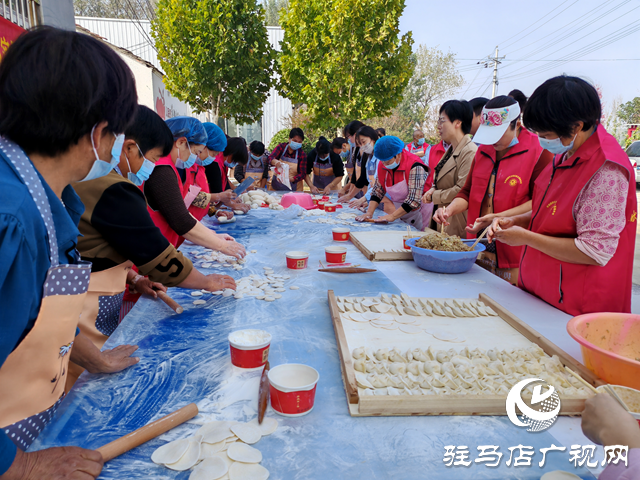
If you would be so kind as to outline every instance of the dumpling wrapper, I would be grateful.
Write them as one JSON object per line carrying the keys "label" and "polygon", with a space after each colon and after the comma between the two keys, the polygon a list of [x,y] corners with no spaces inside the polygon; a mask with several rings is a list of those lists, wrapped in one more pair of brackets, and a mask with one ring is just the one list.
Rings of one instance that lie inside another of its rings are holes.
{"label": "dumpling wrapper", "polygon": [[390,330],[394,330],[398,328],[398,325],[396,324],[392,324],[390,325],[384,325],[380,327],[383,329]]}
{"label": "dumpling wrapper", "polygon": [[262,436],[261,430],[256,426],[249,423],[242,423],[231,426],[231,431],[243,442],[249,444],[253,444],[259,441]]}
{"label": "dumpling wrapper", "polygon": [[173,441],[161,446],[154,451],[150,459],[155,463],[161,465],[178,462],[186,452],[189,447],[189,439],[187,438]]}
{"label": "dumpling wrapper", "polygon": [[197,465],[194,469],[189,477],[189,480],[216,480],[226,475],[229,469],[229,465],[220,457],[205,458],[199,465]]}
{"label": "dumpling wrapper", "polygon": [[258,424],[258,420],[257,418],[248,423],[256,425],[261,430],[262,436],[266,436],[271,434],[275,432],[278,426],[278,422],[275,418],[269,417],[264,417],[262,424]]}
{"label": "dumpling wrapper", "polygon": [[379,304],[380,303],[376,300],[374,299],[366,299],[361,302],[361,304],[367,307],[371,307],[371,306]]}
{"label": "dumpling wrapper", "polygon": [[200,441],[193,438],[189,439],[189,445],[186,451],[182,457],[177,462],[169,464],[165,464],[166,467],[173,470],[180,471],[188,470],[198,463],[200,456]]}
{"label": "dumpling wrapper", "polygon": [[230,444],[227,454],[229,458],[237,462],[248,463],[246,464],[260,463],[263,457],[261,452],[257,449],[245,444],[241,443],[235,443],[231,445]]}
{"label": "dumpling wrapper", "polygon": [[388,312],[392,308],[390,304],[384,303],[380,303],[382,304],[377,304],[371,307],[371,310],[383,314]]}
{"label": "dumpling wrapper", "polygon": [[362,317],[365,314],[357,313],[350,313],[348,316],[351,320],[360,323],[365,323],[370,321]]}
{"label": "dumpling wrapper", "polygon": [[223,451],[224,447],[227,442],[224,440],[214,444],[205,443],[201,443],[200,459],[203,459],[211,457],[217,453]]}
{"label": "dumpling wrapper", "polygon": [[405,333],[410,334],[416,334],[421,332],[422,330],[421,328],[414,325],[399,325],[399,330]]}
{"label": "dumpling wrapper", "polygon": [[230,480],[267,480],[270,474],[268,470],[259,464],[251,464],[236,462],[231,465],[229,472],[229,476]]}
{"label": "dumpling wrapper", "polygon": [[396,321],[401,324],[412,324],[416,322],[416,317],[412,316],[400,316],[396,318]]}
{"label": "dumpling wrapper", "polygon": [[366,321],[376,320],[377,319],[381,318],[383,314],[374,312],[366,312],[361,314],[361,318],[362,318]]}
{"label": "dumpling wrapper", "polygon": [[197,431],[197,435],[202,435],[202,442],[211,444],[215,444],[225,440],[234,435],[230,430],[231,422],[219,422],[211,422],[206,424]]}

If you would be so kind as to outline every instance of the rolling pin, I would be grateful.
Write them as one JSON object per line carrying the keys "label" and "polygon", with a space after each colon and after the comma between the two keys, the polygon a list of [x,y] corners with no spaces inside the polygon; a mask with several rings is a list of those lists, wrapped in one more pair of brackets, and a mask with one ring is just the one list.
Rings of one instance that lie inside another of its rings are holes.
{"label": "rolling pin", "polygon": [[319,272],[342,273],[361,273],[374,272],[378,270],[374,269],[363,268],[353,267],[335,267],[333,268],[328,268],[318,269]]}
{"label": "rolling pin", "polygon": [[183,313],[184,309],[174,300],[165,293],[159,290],[156,291],[156,292],[159,298],[178,314],[179,314]]}
{"label": "rolling pin", "polygon": [[97,449],[101,454],[105,463],[154,438],[185,422],[198,414],[198,409],[196,404],[192,403],[165,416],[130,433]]}

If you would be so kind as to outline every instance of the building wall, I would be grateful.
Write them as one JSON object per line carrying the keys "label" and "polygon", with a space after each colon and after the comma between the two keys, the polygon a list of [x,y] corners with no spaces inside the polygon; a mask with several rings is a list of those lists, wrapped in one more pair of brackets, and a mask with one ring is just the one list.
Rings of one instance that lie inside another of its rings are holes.
{"label": "building wall", "polygon": [[71,31],[75,30],[74,11],[73,0],[41,0],[40,7],[41,16],[43,24]]}
{"label": "building wall", "polygon": [[[274,135],[282,129],[287,128],[288,125],[287,118],[292,112],[292,104],[289,100],[279,95],[276,89],[272,88],[263,107],[262,131],[263,143],[267,146]],[[269,37],[269,41],[276,50],[280,52],[280,43],[284,37],[284,30],[279,27],[267,27]],[[274,72],[276,79],[280,77]]]}

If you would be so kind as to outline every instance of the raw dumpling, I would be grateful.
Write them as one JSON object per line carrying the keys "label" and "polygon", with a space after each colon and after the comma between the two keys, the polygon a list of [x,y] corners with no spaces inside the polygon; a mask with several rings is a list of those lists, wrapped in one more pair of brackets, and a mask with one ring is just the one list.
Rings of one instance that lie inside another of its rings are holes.
{"label": "raw dumpling", "polygon": [[360,348],[355,348],[352,353],[352,357],[357,360],[357,359],[361,359],[365,357],[365,348],[363,347],[358,347]]}

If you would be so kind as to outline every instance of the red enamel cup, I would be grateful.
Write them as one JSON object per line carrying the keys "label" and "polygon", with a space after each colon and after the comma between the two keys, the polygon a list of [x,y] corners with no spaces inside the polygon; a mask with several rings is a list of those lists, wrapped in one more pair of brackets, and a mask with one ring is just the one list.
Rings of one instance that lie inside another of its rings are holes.
{"label": "red enamel cup", "polygon": [[350,237],[350,228],[337,227],[332,229],[333,239],[334,241],[343,242],[348,241]]}
{"label": "red enamel cup", "polygon": [[292,269],[306,269],[307,265],[309,254],[308,252],[298,251],[291,251],[286,253],[287,268]]}
{"label": "red enamel cup", "polygon": [[324,206],[324,210],[328,212],[335,212],[337,208],[337,205],[335,204],[329,203],[325,203]]}
{"label": "red enamel cup", "polygon": [[328,202],[324,201],[320,200],[321,201],[318,201],[317,205],[319,209],[324,210],[325,208],[325,204]]}
{"label": "red enamel cup", "polygon": [[306,415],[313,409],[317,383],[319,379],[319,374],[314,368],[300,364],[283,364],[275,367],[269,370],[268,375],[270,386],[270,393],[271,405],[274,410],[281,415],[286,416],[293,417]]}
{"label": "red enamel cup", "polygon": [[331,246],[329,247],[325,247],[326,260],[330,263],[344,263],[346,259],[347,247]]}
{"label": "red enamel cup", "polygon": [[264,330],[250,329],[232,332],[228,337],[230,348],[232,365],[242,368],[254,368],[263,366],[267,362],[272,336]]}

